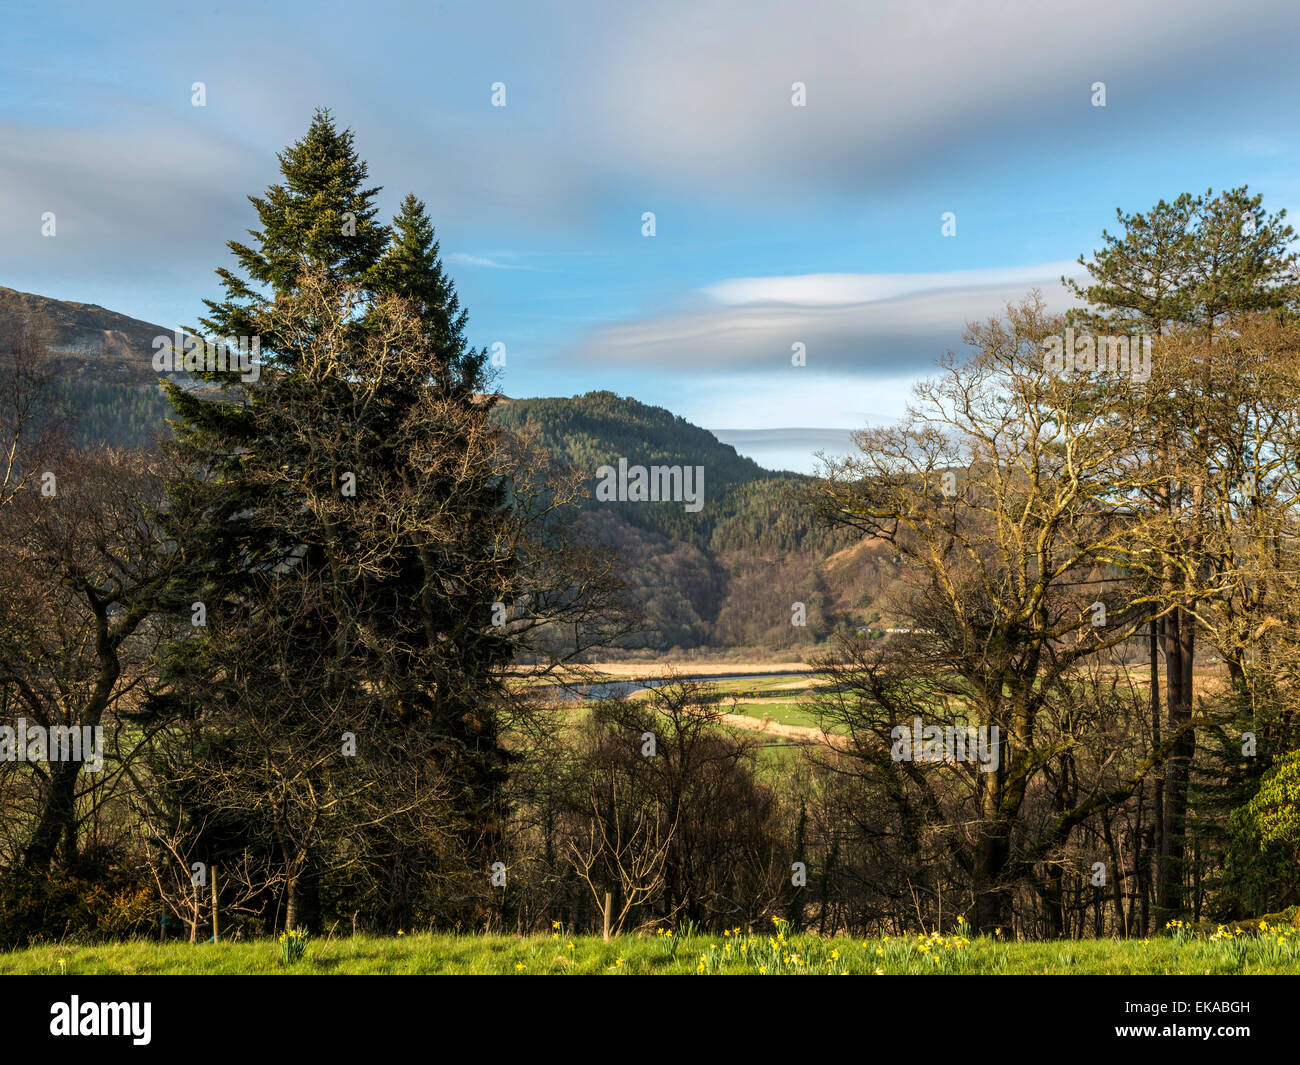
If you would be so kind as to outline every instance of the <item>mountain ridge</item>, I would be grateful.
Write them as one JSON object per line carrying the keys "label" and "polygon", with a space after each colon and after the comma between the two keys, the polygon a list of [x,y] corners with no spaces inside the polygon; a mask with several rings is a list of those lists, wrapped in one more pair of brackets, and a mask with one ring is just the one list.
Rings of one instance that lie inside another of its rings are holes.
{"label": "mountain ridge", "polygon": [[[601,502],[593,491],[583,505],[582,519],[592,534],[626,552],[625,574],[648,621],[645,632],[621,642],[626,651],[753,647],[766,649],[812,647],[836,629],[873,621],[869,607],[886,576],[875,553],[845,534],[818,527],[798,498],[808,475],[766,469],[711,432],[666,409],[603,389],[569,397],[516,398],[494,394],[493,417],[510,431],[530,434],[556,458],[594,477],[598,468],[626,459],[629,464],[702,467],[705,506],[694,514],[680,502]],[[61,388],[80,421],[81,442],[139,446],[163,431],[170,410],[152,365],[153,338],[173,331],[96,305],[62,301],[0,286],[0,331],[29,322],[41,330],[65,373]],[[791,625],[792,606],[804,604],[806,625]]]}
{"label": "mountain ridge", "polygon": [[172,336],[175,331],[95,304],[58,300],[0,285],[0,330],[11,330],[27,324],[42,332],[54,355],[82,365],[93,365],[97,371],[112,380],[141,385],[155,383],[157,375],[152,366],[153,340],[159,336]]}

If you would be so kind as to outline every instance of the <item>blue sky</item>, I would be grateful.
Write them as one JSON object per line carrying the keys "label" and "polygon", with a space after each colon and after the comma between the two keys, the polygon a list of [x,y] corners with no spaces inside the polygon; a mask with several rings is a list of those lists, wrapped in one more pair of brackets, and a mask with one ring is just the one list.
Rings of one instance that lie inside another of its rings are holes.
{"label": "blue sky", "polygon": [[[1059,276],[1113,224],[1115,207],[1138,211],[1181,192],[1248,184],[1272,210],[1300,204],[1300,83],[1294,74],[1300,18],[1291,2],[1047,3],[716,2],[317,3],[120,3],[46,3],[0,13],[0,285],[103,306],[168,326],[193,325],[227,249],[255,220],[246,199],[277,178],[275,152],[302,135],[318,105],[352,128],[388,214],[408,190],[426,200],[478,344],[505,343],[508,360],[498,386],[511,396],[566,395],[603,388],[663,406],[707,428],[752,431],[740,448],[771,464],[811,469],[807,453],[844,431],[899,415],[911,384],[947,349],[960,349],[963,321],[989,316],[1036,285],[1063,307]],[[57,237],[41,237],[41,214],[56,212]],[[806,84],[806,107],[791,106],[792,83]],[[206,107],[191,106],[193,82],[205,82]],[[655,212],[656,236],[642,237],[642,212]],[[492,83],[506,84],[506,107],[492,107]],[[956,214],[956,236],[941,236],[943,212]],[[791,344],[805,344],[807,365],[791,366]],[[1106,107],[1092,106],[1094,82],[1105,82]],[[772,431],[813,427],[816,437]]]}

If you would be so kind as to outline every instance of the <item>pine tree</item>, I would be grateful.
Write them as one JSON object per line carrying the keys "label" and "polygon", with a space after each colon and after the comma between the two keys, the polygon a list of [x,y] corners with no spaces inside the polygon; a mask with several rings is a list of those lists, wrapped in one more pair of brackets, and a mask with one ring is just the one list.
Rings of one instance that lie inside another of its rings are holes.
{"label": "pine tree", "polygon": [[[362,762],[339,763],[337,729],[304,752],[304,723],[328,705],[330,727],[346,719],[367,742],[374,786],[402,771],[396,759],[416,764],[446,792],[448,828],[468,846],[495,838],[495,799],[505,765],[492,706],[514,648],[502,627],[493,624],[493,603],[511,600],[511,498],[499,468],[499,433],[473,394],[484,385],[485,354],[465,346],[466,316],[442,267],[432,228],[418,199],[407,197],[392,231],[376,222],[366,166],[326,112],[318,112],[305,138],[280,155],[282,181],[253,202],[262,225],[251,245],[230,242],[243,274],[219,269],[226,299],[207,302],[206,335],[260,337],[263,365],[256,381],[213,369],[198,375],[220,389],[220,397],[165,385],[177,415],[173,463],[178,472],[163,520],[187,563],[172,597],[173,608],[188,613],[192,599],[205,601],[209,624],[172,650],[169,693],[152,704],[154,714],[208,715],[229,724],[212,756],[227,790],[209,801],[216,822],[222,807],[248,812],[247,796],[274,789],[264,766],[242,764],[240,751],[265,750],[267,735],[298,737],[281,755],[301,769],[302,795],[350,794]],[[338,842],[323,836],[325,821],[305,814],[279,824],[276,839],[294,835],[289,920],[315,923],[323,855]],[[390,861],[411,850],[367,814],[371,827],[347,842],[352,855],[376,845]],[[256,701],[257,743],[238,725]],[[335,813],[350,806],[341,801],[321,807]],[[331,821],[336,836],[349,826]]]}
{"label": "pine tree", "polygon": [[1296,306],[1300,290],[1293,228],[1285,223],[1285,209],[1272,214],[1262,208],[1262,195],[1251,196],[1246,185],[1214,195],[1212,189],[1196,197],[1184,192],[1171,203],[1162,200],[1146,213],[1115,212],[1124,234],[1102,233],[1103,246],[1089,260],[1080,255],[1078,262],[1088,270],[1091,280],[1085,285],[1063,278],[1066,288],[1089,305],[1089,310],[1071,312],[1076,320],[1162,336],[1172,328],[1196,328],[1210,334],[1232,316]]}
{"label": "pine tree", "polygon": [[[373,202],[380,187],[366,187],[368,168],[355,151],[352,131],[338,130],[328,110],[317,110],[306,136],[278,156],[283,183],[269,187],[264,198],[249,196],[263,229],[249,232],[257,246],[253,247],[232,240],[228,244],[248,278],[243,280],[224,268],[218,270],[230,300],[248,299],[252,294],[247,280],[270,287],[276,295],[292,292],[301,269],[308,265],[323,269],[331,279],[357,279],[367,274],[388,243],[388,230],[374,220],[379,211]],[[218,330],[223,326],[224,305],[209,304]]]}
{"label": "pine tree", "polygon": [[412,194],[407,194],[393,222],[392,239],[383,257],[372,272],[371,281],[377,291],[404,297],[414,301],[414,311],[426,326],[430,340],[445,362],[445,370],[435,385],[446,395],[465,399],[487,387],[486,351],[468,349],[464,335],[469,313],[462,308],[452,282],[445,274],[439,257],[440,247],[423,203]]}

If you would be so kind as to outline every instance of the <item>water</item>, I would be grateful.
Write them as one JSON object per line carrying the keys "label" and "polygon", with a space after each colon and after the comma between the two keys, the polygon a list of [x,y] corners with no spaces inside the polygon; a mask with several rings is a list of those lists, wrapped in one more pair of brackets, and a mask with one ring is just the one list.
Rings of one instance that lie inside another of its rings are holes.
{"label": "water", "polygon": [[[544,690],[555,698],[567,701],[589,701],[625,697],[638,690],[656,688],[672,682],[666,678],[649,678],[645,679],[628,679],[605,681],[582,685],[574,685],[568,690],[559,685],[548,685]],[[758,674],[722,674],[690,677],[685,679],[707,682],[752,681],[775,679],[795,680],[812,676],[805,673],[762,673]]]}

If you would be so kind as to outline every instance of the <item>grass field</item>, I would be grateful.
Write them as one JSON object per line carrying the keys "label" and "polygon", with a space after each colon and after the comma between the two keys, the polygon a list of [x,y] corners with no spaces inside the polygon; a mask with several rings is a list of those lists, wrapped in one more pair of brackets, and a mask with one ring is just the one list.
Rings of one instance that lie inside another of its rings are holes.
{"label": "grass field", "polygon": [[733,708],[728,708],[732,712],[760,719],[767,717],[778,724],[812,728],[818,725],[816,716],[801,708],[801,704],[796,701],[767,699],[747,702],[737,702]]}
{"label": "grass field", "polygon": [[710,681],[706,682],[714,690],[724,695],[745,691],[759,691],[766,692],[787,691],[801,695],[806,695],[816,688],[828,687],[824,684],[817,684],[812,676],[796,676],[788,674],[780,674],[772,676],[762,676],[752,679],[748,678]]}
{"label": "grass field", "polygon": [[599,937],[570,936],[561,928],[552,934],[520,937],[421,933],[391,937],[358,936],[308,943],[302,959],[283,963],[279,944],[273,940],[210,944],[132,942],[101,945],[47,945],[0,955],[0,975],[23,974],[550,974],[624,975],[628,974],[871,975],[980,974],[1300,974],[1300,934],[1287,926],[1215,938],[1159,937],[1148,940],[1094,940],[1021,943],[956,934],[863,940],[792,934],[782,925],[770,931],[721,935],[626,935],[605,944]]}

